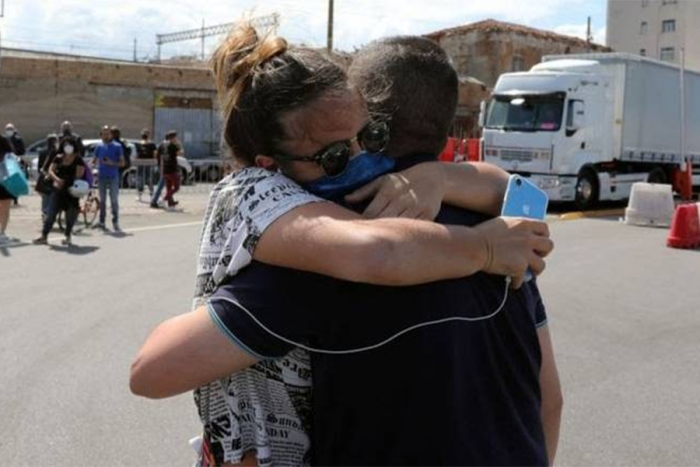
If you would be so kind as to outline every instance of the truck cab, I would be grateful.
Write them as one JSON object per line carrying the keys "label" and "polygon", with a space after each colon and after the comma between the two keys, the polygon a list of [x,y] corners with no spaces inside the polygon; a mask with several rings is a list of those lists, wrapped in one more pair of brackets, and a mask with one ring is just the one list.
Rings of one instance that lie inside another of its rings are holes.
{"label": "truck cab", "polygon": [[[610,79],[602,74],[599,62],[587,60],[559,60],[536,65],[528,72],[503,74],[498,80],[491,99],[486,106],[483,131],[483,159],[508,171],[526,176],[547,192],[552,201],[571,201],[595,196],[600,187],[597,181],[582,174],[581,169],[600,160],[601,154],[610,144],[602,127],[605,121],[612,121],[612,111],[605,106],[606,95],[610,90]],[[586,118],[590,115],[597,115],[596,119]]]}

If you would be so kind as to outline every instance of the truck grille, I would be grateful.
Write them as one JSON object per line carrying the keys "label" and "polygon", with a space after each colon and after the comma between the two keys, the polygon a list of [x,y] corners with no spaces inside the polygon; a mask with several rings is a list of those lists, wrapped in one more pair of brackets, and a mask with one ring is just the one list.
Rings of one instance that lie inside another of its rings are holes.
{"label": "truck grille", "polygon": [[501,149],[500,154],[502,160],[507,161],[531,162],[534,158],[534,154],[533,151],[529,150],[509,149]]}

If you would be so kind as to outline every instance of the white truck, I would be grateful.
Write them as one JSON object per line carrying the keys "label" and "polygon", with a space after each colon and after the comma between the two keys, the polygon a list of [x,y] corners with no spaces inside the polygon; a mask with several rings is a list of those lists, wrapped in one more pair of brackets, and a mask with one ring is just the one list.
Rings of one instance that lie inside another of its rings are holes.
{"label": "white truck", "polygon": [[[526,176],[546,191],[552,201],[574,201],[582,208],[590,207],[600,200],[622,200],[629,197],[632,184],[636,182],[669,183],[675,171],[686,169],[685,156],[694,164],[693,185],[700,185],[700,73],[685,70],[682,86],[679,66],[628,54],[609,53],[553,56],[545,56],[542,62],[526,72],[505,73],[499,77],[489,102],[483,104],[480,122],[483,126],[482,159],[508,171]],[[685,122],[681,117],[680,87],[684,89]],[[681,145],[681,134],[685,133],[685,146]]]}

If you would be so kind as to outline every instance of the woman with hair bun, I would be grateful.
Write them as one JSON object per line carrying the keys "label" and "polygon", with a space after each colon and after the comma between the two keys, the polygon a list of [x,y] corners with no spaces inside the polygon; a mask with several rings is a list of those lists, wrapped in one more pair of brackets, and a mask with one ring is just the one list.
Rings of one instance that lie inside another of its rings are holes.
{"label": "woman with hair bun", "polygon": [[[407,210],[404,215],[413,219],[394,218],[370,220],[334,202],[374,179],[393,170],[393,159],[382,152],[388,140],[387,122],[371,120],[361,95],[348,84],[345,71],[318,51],[288,46],[286,40],[271,35],[260,37],[250,24],[242,24],[217,48],[212,61],[223,117],[223,137],[240,167],[214,187],[205,216],[197,266],[194,311],[163,322],[148,338],[132,366],[130,384],[133,393],[155,399],[172,396],[195,388],[195,398],[204,427],[201,465],[302,465],[310,463],[311,370],[308,353],[298,348],[279,360],[262,360],[220,329],[207,307],[208,297],[253,260],[277,266],[318,273],[344,280],[385,285],[411,285],[470,275],[480,271],[522,277],[528,266],[540,273],[544,266],[541,257],[552,249],[541,223],[514,219],[496,219],[475,227],[443,226],[419,219],[426,216],[420,208]],[[431,191],[440,193],[443,165],[426,164],[426,177],[436,177]],[[492,213],[499,209],[501,199],[495,196],[489,204],[468,207]],[[469,190],[468,179],[460,189]],[[416,193],[417,201],[427,194]],[[277,428],[284,424],[284,434]]]}

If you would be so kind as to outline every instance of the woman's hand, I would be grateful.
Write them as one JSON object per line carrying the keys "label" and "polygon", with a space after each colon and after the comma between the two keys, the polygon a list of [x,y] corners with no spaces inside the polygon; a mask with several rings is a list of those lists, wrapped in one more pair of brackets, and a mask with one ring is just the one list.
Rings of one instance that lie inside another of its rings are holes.
{"label": "woman's hand", "polygon": [[434,220],[439,212],[445,193],[445,173],[441,163],[435,162],[429,162],[416,165],[402,172],[383,176],[345,197],[345,201],[351,204],[359,203],[373,197],[373,199],[363,214],[366,218],[386,218],[395,217],[415,219]]}
{"label": "woman's hand", "polygon": [[54,182],[54,186],[56,189],[60,189],[64,186],[65,182],[63,179],[59,178],[55,178]]}
{"label": "woman's hand", "polygon": [[487,259],[482,271],[493,274],[507,276],[512,278],[512,286],[517,289],[522,285],[528,266],[534,275],[539,275],[545,270],[545,263],[544,259],[553,249],[554,245],[550,237],[549,228],[545,222],[530,219],[506,217],[497,217],[473,228],[481,234],[486,243]]}

